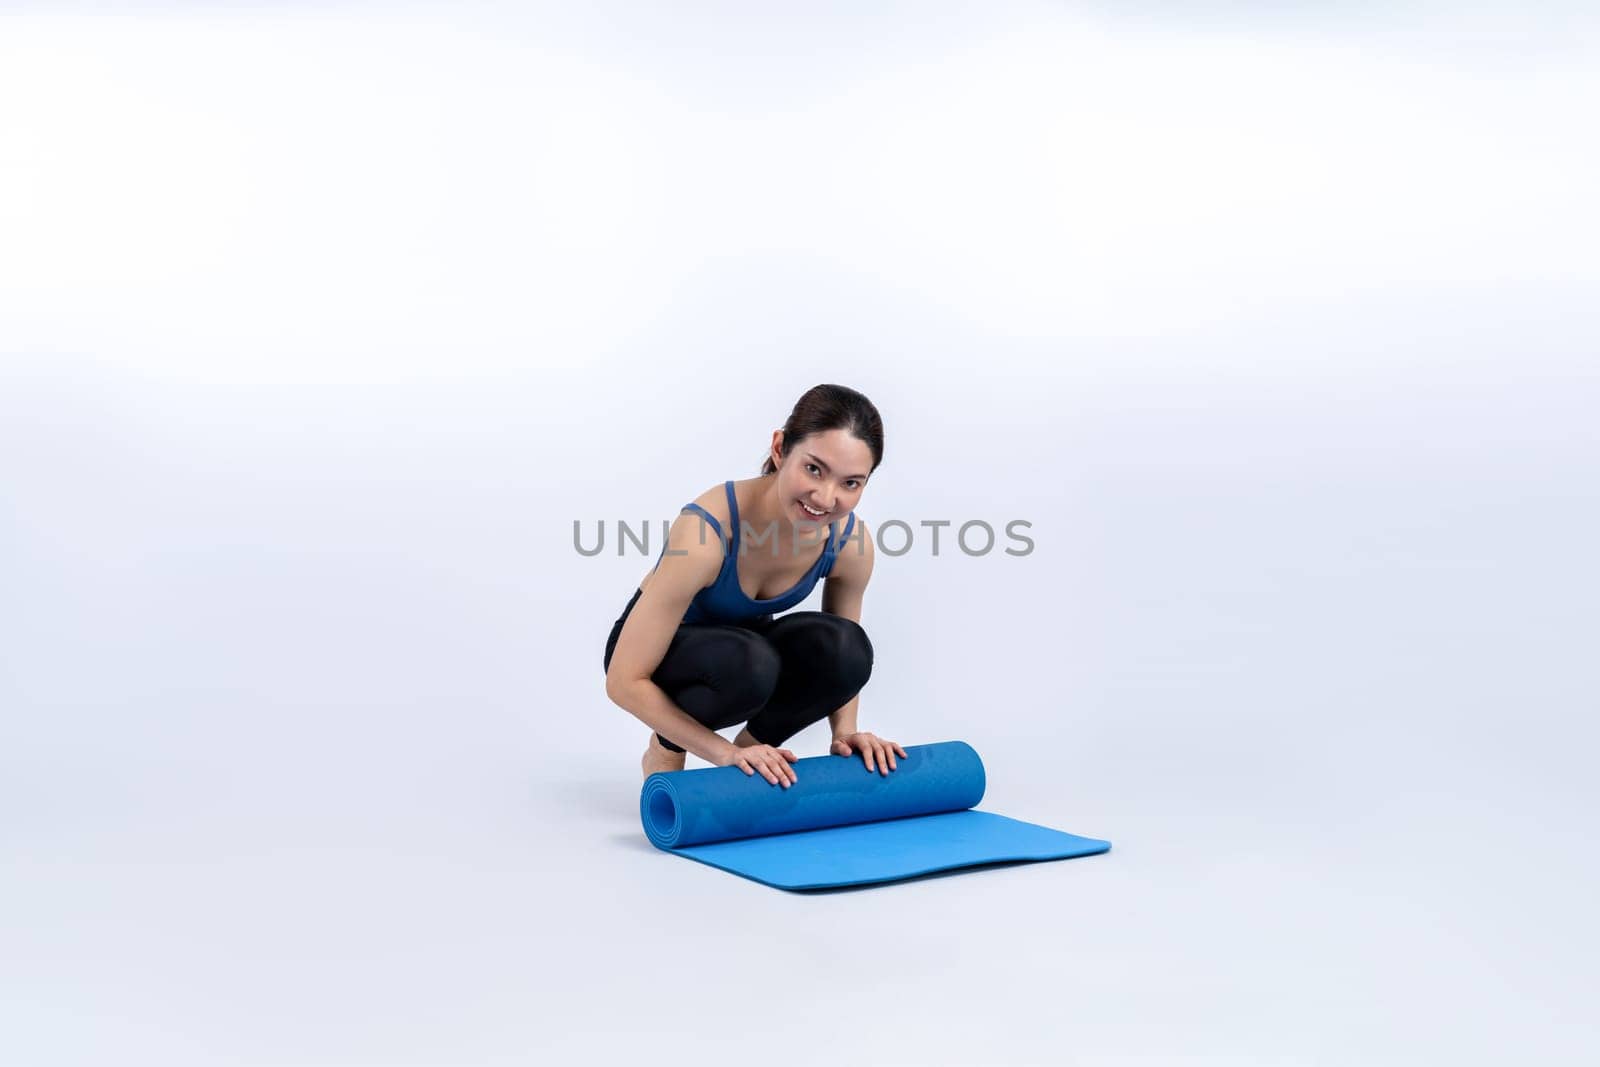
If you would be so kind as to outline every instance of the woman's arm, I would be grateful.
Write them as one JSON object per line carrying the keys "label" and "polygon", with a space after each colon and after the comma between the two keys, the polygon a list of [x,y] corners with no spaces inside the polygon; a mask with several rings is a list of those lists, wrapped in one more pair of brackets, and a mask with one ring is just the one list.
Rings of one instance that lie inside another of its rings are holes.
{"label": "woman's arm", "polygon": [[857,718],[859,707],[859,693],[829,716],[832,740],[837,740],[852,735],[857,732]]}
{"label": "woman's arm", "polygon": [[692,512],[684,512],[669,527],[667,549],[620,631],[606,676],[606,696],[667,739],[713,764],[724,765],[733,745],[682,710],[651,678],[660,664],[694,595],[714,580],[722,564],[723,546],[718,537],[700,537],[702,518]]}
{"label": "woman's arm", "polygon": [[[860,623],[864,595],[872,573],[875,557],[873,542],[865,522],[858,518],[849,539],[839,551],[832,570],[824,586],[822,610]],[[858,694],[829,715],[832,739],[836,739],[857,733]]]}

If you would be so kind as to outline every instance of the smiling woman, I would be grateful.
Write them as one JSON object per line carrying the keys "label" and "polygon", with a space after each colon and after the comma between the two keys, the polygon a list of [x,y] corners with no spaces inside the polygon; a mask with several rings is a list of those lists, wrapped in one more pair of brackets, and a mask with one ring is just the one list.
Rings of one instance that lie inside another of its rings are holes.
{"label": "smiling woman", "polygon": [[[868,768],[887,775],[905,749],[856,727],[859,693],[872,673],[873,647],[860,623],[861,605],[874,563],[871,537],[853,511],[882,458],[883,430],[878,411],[864,395],[843,385],[821,384],[802,395],[782,428],[774,431],[760,476],[709,488],[681,510],[657,559],[610,630],[604,657],[607,696],[653,729],[642,764],[645,774],[683,769],[687,750],[718,766],[735,765],[787,788],[796,778],[793,751],[775,746],[824,717],[830,720],[835,755],[860,754]],[[822,610],[775,615],[803,601],[825,579]],[[747,726],[731,744],[714,731],[741,722]],[[744,550],[771,542],[771,552],[759,555]]]}

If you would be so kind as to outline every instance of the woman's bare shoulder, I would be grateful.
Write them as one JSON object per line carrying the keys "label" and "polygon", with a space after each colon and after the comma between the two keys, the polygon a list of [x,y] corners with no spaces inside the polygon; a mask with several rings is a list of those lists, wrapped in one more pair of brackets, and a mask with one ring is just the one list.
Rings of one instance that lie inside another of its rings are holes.
{"label": "woman's bare shoulder", "polygon": [[706,489],[693,499],[693,503],[697,504],[719,520],[725,530],[730,517],[726,491],[723,483],[718,483]]}
{"label": "woman's bare shoulder", "polygon": [[864,586],[872,573],[875,561],[874,541],[865,521],[852,511],[853,518],[846,521],[845,525],[850,527],[849,535],[844,535],[842,529],[831,577],[839,578],[846,584],[859,584]]}
{"label": "woman's bare shoulder", "polygon": [[[724,541],[700,512],[684,506],[668,525],[663,550],[640,583],[640,590],[648,590],[663,573],[671,578],[670,584],[693,590],[711,583],[720,569],[725,549]],[[713,502],[708,492],[695,497],[694,502],[706,508],[726,530],[725,514],[720,514],[709,505]],[[721,512],[727,511],[725,500]]]}

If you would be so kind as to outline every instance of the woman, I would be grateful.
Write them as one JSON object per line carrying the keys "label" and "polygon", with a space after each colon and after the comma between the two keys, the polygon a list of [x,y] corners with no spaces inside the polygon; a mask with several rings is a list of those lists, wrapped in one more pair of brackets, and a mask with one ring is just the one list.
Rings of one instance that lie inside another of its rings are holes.
{"label": "woman", "polygon": [[[733,765],[787,788],[797,779],[794,752],[776,746],[826,715],[833,729],[832,754],[861,754],[867,770],[887,775],[907,753],[898,744],[857,729],[858,694],[872,673],[873,649],[858,619],[875,557],[871,538],[852,512],[882,455],[882,426],[877,410],[865,396],[844,386],[823,384],[806,391],[773,438],[761,475],[708,488],[671,525],[662,553],[613,626],[605,649],[606,695],[654,730],[642,760],[643,774],[684,769],[687,750],[717,766]],[[775,615],[805,599],[820,578],[827,578],[821,610]],[[741,722],[747,725],[731,743],[713,731]]]}

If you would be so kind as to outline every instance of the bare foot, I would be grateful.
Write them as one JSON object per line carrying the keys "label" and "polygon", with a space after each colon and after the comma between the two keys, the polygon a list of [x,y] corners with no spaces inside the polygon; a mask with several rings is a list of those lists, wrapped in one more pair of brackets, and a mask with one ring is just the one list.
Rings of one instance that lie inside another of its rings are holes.
{"label": "bare foot", "polygon": [[652,732],[647,743],[647,748],[641,760],[644,778],[654,773],[680,771],[685,769],[687,752],[673,752],[662,747],[655,733]]}

